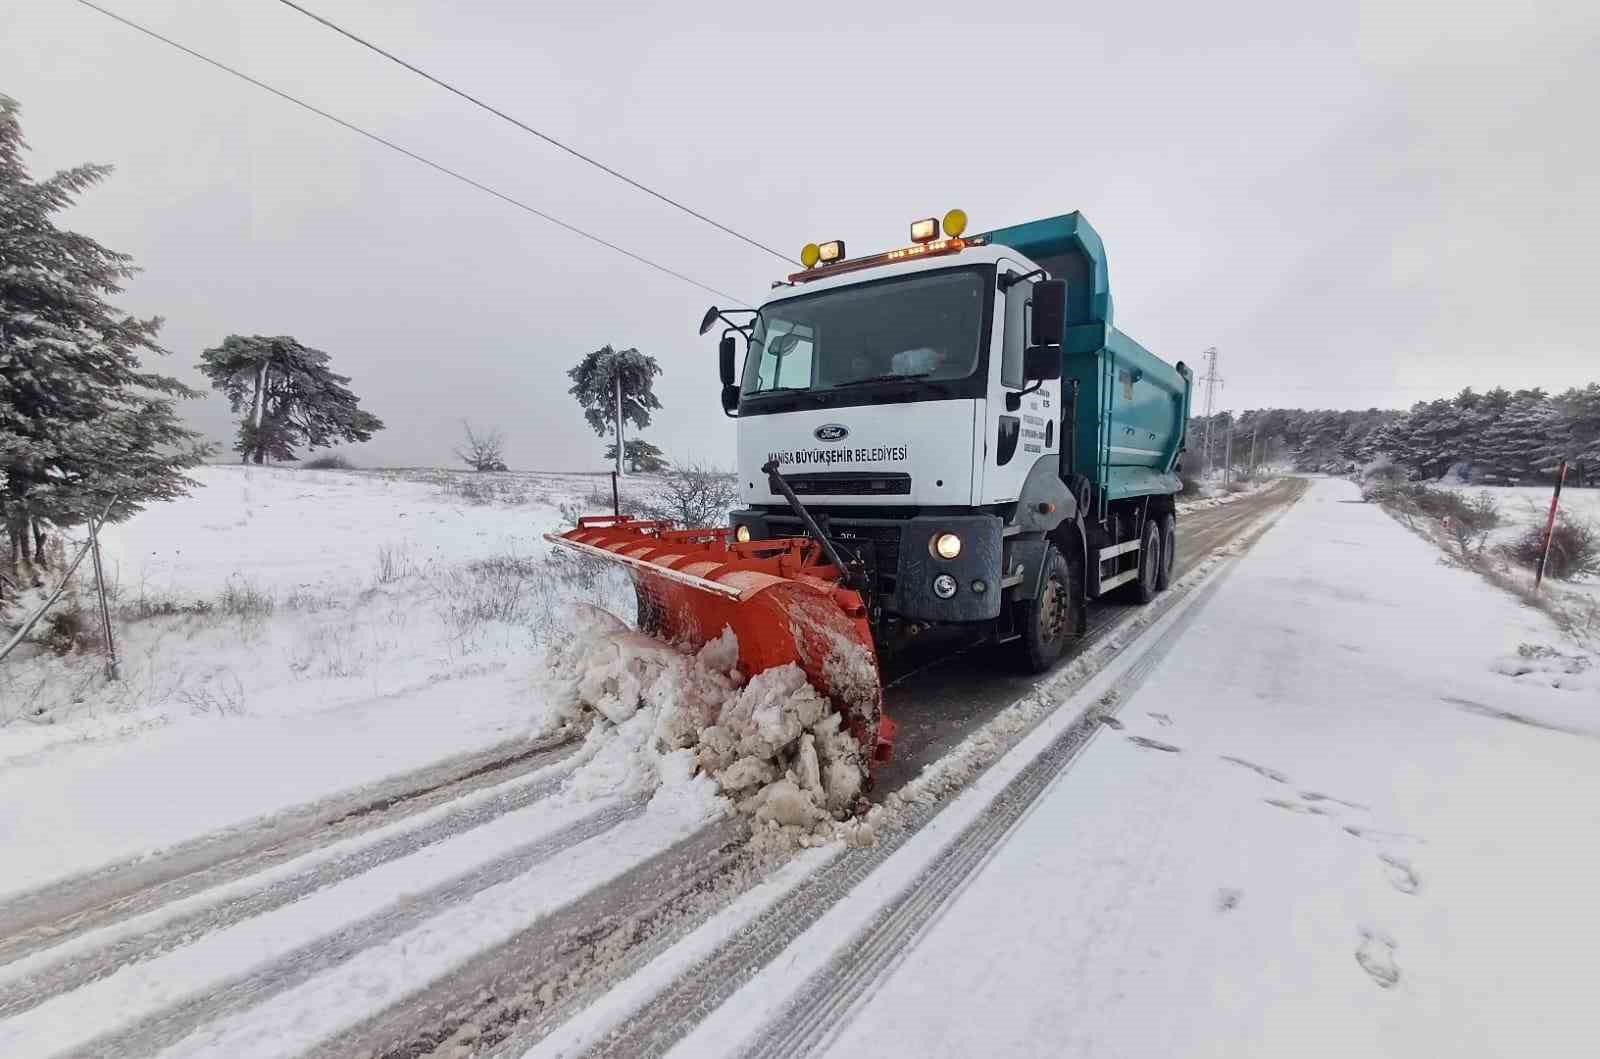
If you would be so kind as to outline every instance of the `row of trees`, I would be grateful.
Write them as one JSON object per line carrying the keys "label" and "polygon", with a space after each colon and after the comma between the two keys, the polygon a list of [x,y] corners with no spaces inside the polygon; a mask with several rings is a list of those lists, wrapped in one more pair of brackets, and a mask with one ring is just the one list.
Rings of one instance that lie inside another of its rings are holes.
{"label": "row of trees", "polygon": [[[1311,472],[1338,473],[1374,460],[1376,435],[1405,414],[1397,411],[1376,409],[1357,411],[1284,409],[1249,410],[1230,419],[1230,413],[1218,413],[1210,418],[1212,466],[1220,466],[1225,457],[1226,439],[1231,424],[1233,434],[1232,455],[1234,465],[1243,465],[1253,457],[1256,464],[1292,464],[1296,469]],[[1204,458],[1203,449],[1208,421],[1202,416],[1190,420],[1185,467],[1196,472]]]}
{"label": "row of trees", "polygon": [[[1537,389],[1510,391],[1500,387],[1481,394],[1468,387],[1453,397],[1417,403],[1407,412],[1377,409],[1358,411],[1267,409],[1247,411],[1232,419],[1234,464],[1244,463],[1253,450],[1259,463],[1290,462],[1298,471],[1344,473],[1386,457],[1419,478],[1438,479],[1453,470],[1485,483],[1551,480],[1562,458],[1571,462],[1573,479],[1583,484],[1600,476],[1600,383],[1553,394]],[[1227,412],[1211,418],[1213,464],[1223,461],[1223,442],[1230,425]],[[1199,464],[1207,423],[1202,416],[1190,421],[1189,445],[1191,466]]]}

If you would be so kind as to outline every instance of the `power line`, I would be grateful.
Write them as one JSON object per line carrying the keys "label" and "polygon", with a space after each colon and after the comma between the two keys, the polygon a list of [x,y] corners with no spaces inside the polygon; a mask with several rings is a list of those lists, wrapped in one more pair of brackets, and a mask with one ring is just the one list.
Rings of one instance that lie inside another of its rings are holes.
{"label": "power line", "polygon": [[435,76],[345,28],[291,0],[278,0],[282,4],[397,64],[441,88],[625,183],[723,232],[790,264],[800,264],[796,260],[740,232],[718,222],[682,203],[631,178],[613,168],[506,113],[492,105]]}
{"label": "power line", "polygon": [[515,207],[663,273],[723,298],[742,304],[743,300],[575,226],[491,187],[274,87],[218,60],[209,57],[88,0],[75,0],[80,4],[220,70],[443,174],[475,188]]}

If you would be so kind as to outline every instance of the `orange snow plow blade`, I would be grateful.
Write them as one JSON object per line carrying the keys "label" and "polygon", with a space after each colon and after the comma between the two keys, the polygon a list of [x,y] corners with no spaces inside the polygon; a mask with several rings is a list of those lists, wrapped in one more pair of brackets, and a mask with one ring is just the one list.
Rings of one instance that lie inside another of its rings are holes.
{"label": "orange snow plow blade", "polygon": [[735,543],[728,529],[673,530],[669,523],[609,516],[587,516],[573,530],[544,536],[553,544],[627,567],[639,594],[641,631],[698,648],[730,627],[738,639],[740,668],[749,676],[790,662],[799,666],[811,683],[839,709],[870,763],[889,760],[894,723],[882,713],[882,691],[875,648],[863,601],[855,590],[841,586],[841,571],[823,560],[817,545],[805,537]]}

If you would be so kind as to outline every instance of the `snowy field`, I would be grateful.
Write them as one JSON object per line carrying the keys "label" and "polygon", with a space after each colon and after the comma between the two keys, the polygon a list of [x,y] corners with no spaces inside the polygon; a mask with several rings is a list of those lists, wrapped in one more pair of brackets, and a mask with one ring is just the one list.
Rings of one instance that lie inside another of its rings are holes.
{"label": "snowy field", "polygon": [[[1502,524],[1491,532],[1491,542],[1504,543],[1513,539],[1532,526],[1543,526],[1548,518],[1552,486],[1482,486],[1441,484],[1470,498],[1485,492],[1496,501]],[[1570,518],[1590,521],[1600,527],[1600,489],[1574,487],[1569,484],[1563,491],[1560,500],[1560,512]]]}
{"label": "snowy field", "polygon": [[[15,657],[0,667],[0,797],[32,809],[0,820],[0,892],[128,854],[536,731],[548,721],[534,686],[566,602],[590,602],[631,617],[633,593],[621,573],[550,561],[542,536],[610,484],[604,476],[324,471],[222,465],[199,468],[191,497],[155,505],[107,533],[108,575],[113,582],[121,681],[107,682],[97,655]],[[85,812],[84,786],[99,794]]]}

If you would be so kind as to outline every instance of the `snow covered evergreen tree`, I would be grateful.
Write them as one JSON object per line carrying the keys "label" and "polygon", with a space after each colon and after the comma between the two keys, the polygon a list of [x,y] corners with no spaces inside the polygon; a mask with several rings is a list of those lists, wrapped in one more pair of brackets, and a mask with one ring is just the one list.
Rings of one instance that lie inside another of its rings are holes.
{"label": "snow covered evergreen tree", "polygon": [[1534,389],[1509,394],[1495,419],[1483,427],[1474,448],[1474,479],[1489,482],[1529,481],[1537,477],[1547,464],[1551,441],[1556,429],[1557,409],[1544,390]]}
{"label": "snow covered evergreen tree", "polygon": [[[661,449],[649,442],[642,439],[626,439],[624,447],[625,461],[630,470],[646,473],[658,473],[666,470],[670,463]],[[605,458],[609,461],[615,461],[616,447],[614,442],[606,447]]]}
{"label": "snow covered evergreen tree", "polygon": [[160,318],[140,320],[117,310],[108,301],[136,271],[131,258],[101,245],[87,236],[57,227],[52,217],[112,172],[108,165],[82,165],[34,182],[26,166],[18,103],[0,94],[0,473],[0,498],[15,572],[24,584],[33,580],[32,563],[44,561],[43,546],[48,528],[75,525],[109,507],[111,520],[123,519],[147,502],[181,496],[192,483],[182,472],[203,460],[208,448],[178,418],[173,399],[198,395],[175,379],[141,369],[140,353],[166,353],[156,342]]}
{"label": "snow covered evergreen tree", "polygon": [[[600,437],[618,434],[617,382],[621,379],[621,424],[631,423],[640,430],[649,425],[652,412],[663,407],[653,391],[653,380],[663,372],[656,359],[633,348],[618,351],[608,344],[583,357],[568,373],[574,384],[568,391],[583,408],[585,419]],[[615,439],[608,452],[610,458],[616,459]],[[624,456],[628,451],[628,442],[624,436]]]}
{"label": "snow covered evergreen tree", "polygon": [[217,347],[203,350],[198,368],[228,398],[233,412],[244,412],[234,448],[243,462],[296,459],[298,445],[316,448],[368,440],[385,426],[379,418],[359,407],[359,399],[347,386],[351,378],[335,373],[328,366],[332,357],[289,336],[229,336]]}

